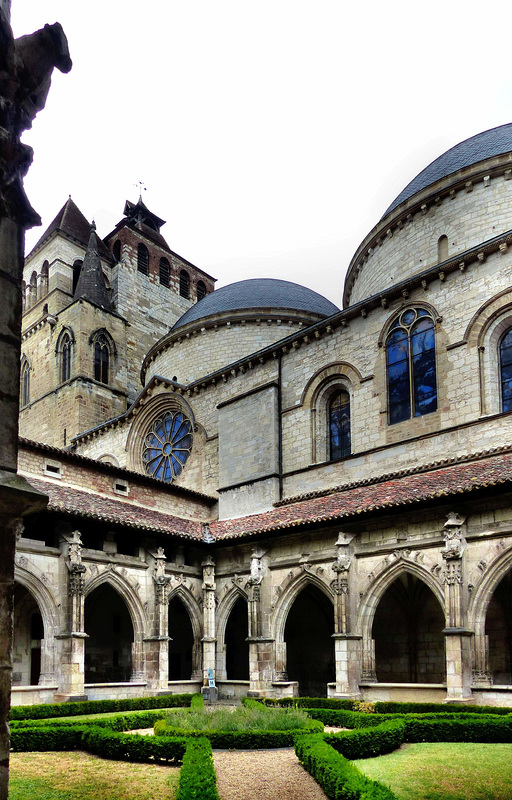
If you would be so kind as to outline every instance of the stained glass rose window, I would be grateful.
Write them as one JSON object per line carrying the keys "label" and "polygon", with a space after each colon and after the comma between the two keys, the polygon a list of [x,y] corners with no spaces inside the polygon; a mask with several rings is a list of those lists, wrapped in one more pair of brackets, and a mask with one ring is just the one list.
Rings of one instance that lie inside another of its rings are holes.
{"label": "stained glass rose window", "polygon": [[193,442],[192,423],[182,412],[175,412],[166,414],[153,423],[149,432],[146,436],[142,458],[146,472],[153,477],[166,482],[170,482],[181,473],[184,465],[189,457]]}

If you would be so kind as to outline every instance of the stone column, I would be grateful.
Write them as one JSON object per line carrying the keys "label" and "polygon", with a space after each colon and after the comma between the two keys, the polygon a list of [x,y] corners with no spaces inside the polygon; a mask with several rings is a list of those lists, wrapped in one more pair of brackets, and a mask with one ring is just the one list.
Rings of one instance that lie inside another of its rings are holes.
{"label": "stone column", "polygon": [[352,616],[350,586],[351,582],[350,575],[352,560],[350,553],[350,544],[354,536],[340,533],[336,545],[336,559],[332,565],[332,569],[336,576],[331,585],[335,600],[334,605],[334,620],[335,628],[334,633],[336,681],[334,693],[327,691],[330,696],[358,698],[360,694],[359,690],[361,651],[361,636],[352,633]]}
{"label": "stone column", "polygon": [[274,671],[274,639],[266,635],[263,614],[262,594],[264,571],[263,557],[266,552],[256,546],[251,553],[251,575],[247,584],[248,594],[248,627],[250,688],[248,696],[261,696],[266,694],[271,690]]}
{"label": "stone column", "polygon": [[451,512],[444,526],[444,535],[445,545],[442,551],[442,556],[445,561],[444,577],[445,591],[445,607],[446,627],[443,632],[446,638],[447,702],[467,702],[471,700],[471,638],[474,633],[465,627],[465,592],[463,572],[464,562],[463,556],[467,546],[463,533],[465,518],[461,517],[455,512]]}
{"label": "stone column", "polygon": [[56,639],[60,641],[59,688],[55,698],[56,702],[65,701],[79,701],[87,699],[84,690],[85,654],[85,640],[87,636],[84,630],[85,575],[86,569],[82,562],[82,545],[80,533],[77,529],[69,534],[61,533],[61,548],[66,561],[67,573],[67,606],[66,629],[63,633],[57,635]]}
{"label": "stone column", "polygon": [[165,574],[165,565],[166,559],[164,549],[159,547],[154,555],[154,573],[153,578],[155,590],[154,634],[144,639],[145,669],[145,675],[148,689],[152,694],[168,692],[169,672],[169,641],[171,641],[168,631],[168,608],[171,577]]}
{"label": "stone column", "polygon": [[31,162],[32,150],[20,141],[21,133],[30,127],[37,112],[44,107],[53,68],[69,71],[71,64],[65,38],[60,25],[47,26],[43,31],[14,40],[10,25],[10,0],[0,0],[0,297],[0,370],[2,389],[0,396],[0,415],[2,422],[0,433],[0,800],[7,797],[8,789],[9,738],[7,722],[10,704],[12,644],[12,622],[15,534],[18,519],[27,511],[44,507],[43,496],[16,474],[17,466],[19,394],[19,368],[21,345],[21,289],[24,247],[24,231],[41,220],[29,204],[23,189],[23,179]]}
{"label": "stone column", "polygon": [[216,595],[215,568],[215,562],[209,554],[202,563],[203,575],[202,591],[203,595],[203,633],[202,642],[203,662],[202,681],[204,690],[208,689],[208,675],[210,674],[216,680]]}

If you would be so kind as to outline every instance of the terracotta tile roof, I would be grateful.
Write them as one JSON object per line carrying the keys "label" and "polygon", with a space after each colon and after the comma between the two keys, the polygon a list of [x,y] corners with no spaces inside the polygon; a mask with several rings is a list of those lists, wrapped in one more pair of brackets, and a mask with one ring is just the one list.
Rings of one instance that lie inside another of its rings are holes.
{"label": "terracotta tile roof", "polygon": [[157,532],[175,536],[203,541],[203,523],[198,521],[185,519],[136,505],[132,503],[82,491],[71,487],[29,477],[29,483],[49,496],[47,510],[51,511],[77,515],[114,524],[119,524],[140,530]]}
{"label": "terracotta tile roof", "polygon": [[478,460],[446,466],[417,474],[411,474],[375,483],[340,490],[330,495],[317,497],[277,508],[273,511],[240,518],[210,523],[210,531],[216,541],[261,534],[299,526],[353,518],[363,514],[386,509],[398,508],[438,498],[446,502],[449,498],[469,493],[476,490],[512,484],[512,454],[508,452]]}

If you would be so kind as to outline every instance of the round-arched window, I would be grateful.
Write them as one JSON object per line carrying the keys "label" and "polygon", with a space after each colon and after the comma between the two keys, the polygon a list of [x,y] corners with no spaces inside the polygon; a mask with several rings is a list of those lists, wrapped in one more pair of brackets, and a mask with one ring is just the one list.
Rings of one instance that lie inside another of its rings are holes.
{"label": "round-arched window", "polygon": [[142,457],[145,470],[148,474],[157,479],[166,482],[172,482],[174,478],[180,475],[191,451],[193,442],[192,422],[179,411],[173,413],[169,412],[155,421],[152,425],[149,432],[146,436]]}

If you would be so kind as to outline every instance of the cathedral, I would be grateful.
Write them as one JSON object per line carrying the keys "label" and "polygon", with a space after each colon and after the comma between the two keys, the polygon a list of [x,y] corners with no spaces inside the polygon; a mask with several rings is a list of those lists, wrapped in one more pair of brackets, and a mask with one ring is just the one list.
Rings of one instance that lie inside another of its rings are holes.
{"label": "cathedral", "polygon": [[19,472],[48,500],[44,509],[25,516],[16,538],[12,704],[112,698],[201,690],[214,682],[220,698],[314,696],[512,705],[512,123],[476,135],[440,155],[402,190],[358,247],[347,269],[341,309],[315,291],[281,279],[247,279],[215,290],[214,278],[173,251],[160,231],[166,223],[142,202],[126,202],[121,221],[103,240],[70,197],[25,260],[20,403]]}

